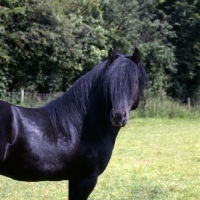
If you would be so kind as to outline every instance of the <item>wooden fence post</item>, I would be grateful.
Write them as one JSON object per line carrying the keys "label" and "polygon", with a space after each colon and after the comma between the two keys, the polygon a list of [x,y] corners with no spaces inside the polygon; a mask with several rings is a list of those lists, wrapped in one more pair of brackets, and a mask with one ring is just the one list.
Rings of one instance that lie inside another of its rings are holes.
{"label": "wooden fence post", "polygon": [[187,98],[188,110],[192,109],[191,108],[191,101],[189,97]]}
{"label": "wooden fence post", "polygon": [[24,101],[24,89],[22,87],[21,92],[21,103],[25,102]]}

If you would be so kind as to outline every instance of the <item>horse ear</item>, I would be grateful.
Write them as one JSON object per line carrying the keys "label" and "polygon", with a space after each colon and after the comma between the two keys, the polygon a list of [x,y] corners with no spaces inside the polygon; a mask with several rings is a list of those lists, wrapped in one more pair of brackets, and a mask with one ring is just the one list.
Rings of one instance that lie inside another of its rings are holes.
{"label": "horse ear", "polygon": [[113,62],[115,53],[112,48],[108,51],[108,61],[110,65],[112,62]]}
{"label": "horse ear", "polygon": [[138,65],[140,61],[140,52],[136,47],[135,50],[132,56],[132,60]]}

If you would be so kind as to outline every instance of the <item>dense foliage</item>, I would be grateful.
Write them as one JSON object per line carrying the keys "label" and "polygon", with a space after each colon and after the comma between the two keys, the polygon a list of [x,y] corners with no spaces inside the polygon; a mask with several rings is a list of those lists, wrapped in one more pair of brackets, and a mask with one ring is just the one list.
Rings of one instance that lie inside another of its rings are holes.
{"label": "dense foliage", "polygon": [[199,77],[200,73],[200,3],[196,0],[191,1],[137,0],[50,0],[0,0],[0,91],[17,91],[22,87],[29,91],[50,92],[65,90],[79,77],[101,61],[106,58],[108,49],[111,48],[122,53],[131,53],[136,46],[140,49],[146,68],[149,78],[149,87],[148,94],[153,97],[163,97],[168,94],[174,98],[186,99],[189,96],[199,98],[200,81]]}

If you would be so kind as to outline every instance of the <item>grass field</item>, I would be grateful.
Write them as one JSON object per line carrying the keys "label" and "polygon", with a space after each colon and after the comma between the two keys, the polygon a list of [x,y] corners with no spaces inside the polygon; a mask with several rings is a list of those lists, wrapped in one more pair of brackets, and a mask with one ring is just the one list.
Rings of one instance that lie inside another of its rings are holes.
{"label": "grass field", "polygon": [[[148,200],[152,199],[161,200],[195,200],[200,199],[200,119],[155,119],[151,118],[143,119],[134,118],[129,121],[127,126],[121,130],[116,142],[115,148],[110,162],[106,170],[99,178],[98,183],[89,199],[94,200]],[[68,185],[67,181],[56,182],[28,183],[17,182],[1,176],[0,179],[0,199],[11,200],[56,200],[67,199],[67,189]]]}

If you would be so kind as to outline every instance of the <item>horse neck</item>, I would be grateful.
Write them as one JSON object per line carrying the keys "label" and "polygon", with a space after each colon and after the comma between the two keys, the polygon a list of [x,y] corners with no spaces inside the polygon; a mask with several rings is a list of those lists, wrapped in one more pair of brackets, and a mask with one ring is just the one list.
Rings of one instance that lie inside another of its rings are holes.
{"label": "horse neck", "polygon": [[103,93],[103,89],[100,83],[101,83],[101,78],[100,73],[94,73],[93,71],[87,74],[75,83],[70,89],[69,94],[70,92],[70,97],[69,101],[71,101],[76,109],[78,111],[85,116],[96,114],[100,115],[100,114],[104,113],[102,112],[102,108],[103,106],[105,113],[106,111],[106,102]]}
{"label": "horse neck", "polygon": [[112,133],[113,141],[115,141],[115,138],[119,130],[113,127],[110,121],[109,112],[109,107],[107,104],[104,93],[105,88],[101,85],[102,70],[95,69],[97,71],[91,71],[75,82],[73,86],[65,93],[62,96],[51,102],[47,105],[47,109],[49,113],[50,118],[53,123],[55,128],[58,120],[65,133],[69,127],[73,126],[74,131],[78,133],[84,132],[92,137],[96,135],[100,136],[103,135]]}
{"label": "horse neck", "polygon": [[[70,122],[74,122],[73,123],[77,130],[79,132],[91,140],[99,140],[103,141],[109,139],[114,147],[117,135],[120,129],[119,127],[114,127],[110,120],[110,109],[107,103],[105,98],[104,100],[103,90],[104,90],[101,86],[97,87],[95,86],[99,84],[95,80],[90,83],[85,85],[84,81],[87,81],[87,77],[83,82],[77,82],[70,88],[66,97],[69,98],[66,105],[71,112],[73,112]],[[81,88],[84,89],[79,95],[78,87],[83,84]]]}

